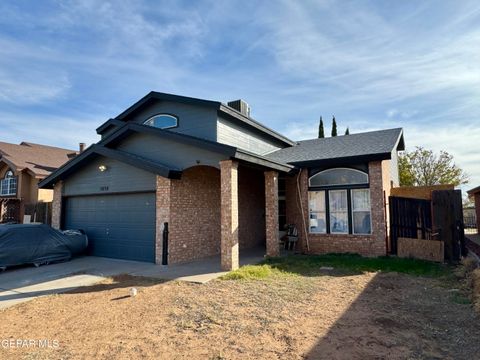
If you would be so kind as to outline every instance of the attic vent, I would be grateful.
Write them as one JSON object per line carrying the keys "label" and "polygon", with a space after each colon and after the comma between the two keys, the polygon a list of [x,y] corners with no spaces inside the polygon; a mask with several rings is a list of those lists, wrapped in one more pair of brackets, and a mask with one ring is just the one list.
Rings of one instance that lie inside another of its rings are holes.
{"label": "attic vent", "polygon": [[250,115],[250,106],[244,101],[240,99],[239,99],[237,100],[236,100],[228,102],[228,106],[238,111],[244,115],[249,117]]}

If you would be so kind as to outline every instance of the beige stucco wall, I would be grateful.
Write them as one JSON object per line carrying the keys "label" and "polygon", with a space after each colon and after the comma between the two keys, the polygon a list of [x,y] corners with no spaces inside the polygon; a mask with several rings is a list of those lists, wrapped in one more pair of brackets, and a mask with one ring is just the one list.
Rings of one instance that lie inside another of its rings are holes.
{"label": "beige stucco wall", "polygon": [[[53,190],[45,189],[38,189],[38,184],[40,180],[35,178],[26,172],[23,171],[18,174],[17,196],[22,199],[24,204],[29,204],[39,202],[49,202],[53,201]],[[10,168],[6,163],[0,162],[0,179],[4,177],[6,173]]]}
{"label": "beige stucco wall", "polygon": [[53,200],[53,190],[45,189],[38,189],[38,202],[52,202]]}

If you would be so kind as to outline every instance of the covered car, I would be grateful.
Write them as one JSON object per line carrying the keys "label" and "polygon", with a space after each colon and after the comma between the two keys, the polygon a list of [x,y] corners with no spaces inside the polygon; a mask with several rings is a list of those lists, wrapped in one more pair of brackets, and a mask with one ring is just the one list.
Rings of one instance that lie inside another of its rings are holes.
{"label": "covered car", "polygon": [[0,268],[4,268],[24,264],[33,264],[37,266],[54,262],[66,261],[70,259],[74,256],[85,252],[88,244],[87,236],[82,232],[77,230],[59,231],[47,225],[41,224],[10,224],[8,225],[0,225]]}

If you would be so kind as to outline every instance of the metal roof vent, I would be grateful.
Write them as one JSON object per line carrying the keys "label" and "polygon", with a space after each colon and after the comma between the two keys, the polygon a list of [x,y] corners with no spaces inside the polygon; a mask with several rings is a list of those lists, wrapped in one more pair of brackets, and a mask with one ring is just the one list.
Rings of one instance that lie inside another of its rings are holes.
{"label": "metal roof vent", "polygon": [[239,100],[236,100],[228,102],[228,106],[238,111],[244,115],[248,117],[250,117],[250,107],[248,104],[248,103],[241,99],[237,99]]}

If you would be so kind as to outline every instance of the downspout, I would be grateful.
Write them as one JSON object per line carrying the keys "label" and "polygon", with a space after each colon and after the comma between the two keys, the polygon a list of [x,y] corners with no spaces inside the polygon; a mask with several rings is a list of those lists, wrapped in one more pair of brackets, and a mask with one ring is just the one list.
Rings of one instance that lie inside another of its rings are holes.
{"label": "downspout", "polygon": [[299,203],[296,204],[299,205],[299,210],[300,210],[303,221],[304,230],[306,242],[306,246],[308,253],[310,250],[309,245],[308,232],[303,205],[303,198],[300,189],[299,180],[301,176],[303,169],[300,169],[300,171],[297,177],[297,188]]}

